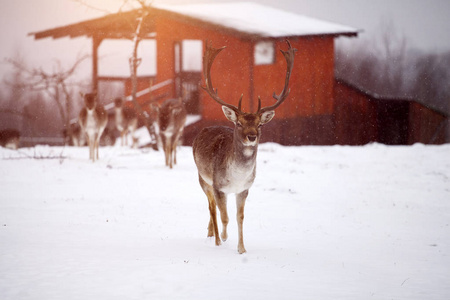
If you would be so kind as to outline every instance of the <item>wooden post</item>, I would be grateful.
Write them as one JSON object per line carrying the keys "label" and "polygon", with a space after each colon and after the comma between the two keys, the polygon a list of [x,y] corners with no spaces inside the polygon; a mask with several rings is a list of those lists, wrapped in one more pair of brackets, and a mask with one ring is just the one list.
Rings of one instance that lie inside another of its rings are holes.
{"label": "wooden post", "polygon": [[140,15],[137,19],[138,23],[134,34],[133,43],[133,48],[132,55],[129,60],[131,77],[132,89],[132,100],[135,109],[139,115],[143,120],[153,142],[152,146],[154,150],[158,150],[157,140],[153,123],[150,122],[148,115],[143,109],[139,103],[137,99],[138,78],[137,73],[137,69],[142,59],[137,57],[138,48],[139,44],[142,39],[141,34],[141,29],[145,18],[148,14],[148,10],[143,10]]}
{"label": "wooden post", "polygon": [[254,55],[254,50],[255,44],[254,42],[250,42],[250,58],[249,75],[249,108],[249,112],[255,112],[254,101],[254,66],[255,62]]}
{"label": "wooden post", "polygon": [[102,39],[95,35],[93,35],[92,40],[93,38],[92,59],[92,92],[94,93],[98,92],[98,48],[100,45],[102,41]]}

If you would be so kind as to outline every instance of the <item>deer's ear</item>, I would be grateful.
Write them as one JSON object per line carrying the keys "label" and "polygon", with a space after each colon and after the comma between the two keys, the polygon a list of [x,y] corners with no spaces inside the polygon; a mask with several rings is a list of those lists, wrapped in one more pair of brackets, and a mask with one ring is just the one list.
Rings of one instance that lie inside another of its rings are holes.
{"label": "deer's ear", "polygon": [[224,106],[222,106],[222,109],[227,119],[234,123],[238,122],[237,121],[237,116],[236,112],[228,107]]}
{"label": "deer's ear", "polygon": [[261,125],[263,125],[271,121],[275,114],[275,111],[273,110],[269,110],[271,111],[267,111],[261,114]]}

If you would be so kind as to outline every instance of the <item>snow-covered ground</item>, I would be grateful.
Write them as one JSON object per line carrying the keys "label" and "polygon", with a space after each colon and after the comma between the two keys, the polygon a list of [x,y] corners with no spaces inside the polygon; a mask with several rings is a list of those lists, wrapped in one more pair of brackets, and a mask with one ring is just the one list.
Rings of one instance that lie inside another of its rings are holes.
{"label": "snow-covered ground", "polygon": [[250,192],[245,211],[244,237],[247,254],[238,255],[234,195],[229,197],[230,224],[228,241],[216,248],[213,239],[206,237],[209,217],[207,200],[200,188],[190,147],[182,147],[177,155],[179,163],[172,171],[164,166],[163,153],[149,150],[136,150],[118,146],[100,148],[100,162],[89,162],[87,148],[39,146],[15,151],[0,148],[0,299],[96,299],[421,299],[450,299],[450,145],[434,146],[389,147],[377,144],[360,147],[285,147],[274,144],[262,144],[258,155],[257,178]]}

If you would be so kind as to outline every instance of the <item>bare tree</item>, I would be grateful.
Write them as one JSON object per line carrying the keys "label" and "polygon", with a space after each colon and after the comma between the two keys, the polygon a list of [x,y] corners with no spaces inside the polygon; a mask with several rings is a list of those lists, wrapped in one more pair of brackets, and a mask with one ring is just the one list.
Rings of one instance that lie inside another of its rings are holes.
{"label": "bare tree", "polygon": [[442,54],[424,54],[417,58],[414,64],[415,72],[409,85],[409,89],[408,93],[417,99],[427,103],[437,109],[450,115],[450,52]]}
{"label": "bare tree", "polygon": [[336,72],[337,76],[350,82],[357,85],[362,88],[381,95],[393,97],[403,97],[407,88],[405,85],[408,43],[406,38],[403,34],[399,34],[396,30],[392,19],[382,22],[381,29],[378,34],[370,40],[365,39],[358,43],[352,48],[338,49],[336,55]]}
{"label": "bare tree", "polygon": [[399,34],[395,28],[393,21],[390,19],[382,24],[380,49],[379,51],[381,55],[382,67],[380,80],[381,86],[379,87],[384,89],[386,94],[398,96],[404,91],[404,85],[406,56],[407,42],[405,35]]}
{"label": "bare tree", "polygon": [[70,120],[72,116],[74,99],[73,98],[73,91],[75,87],[79,87],[83,84],[71,80],[80,64],[90,56],[86,55],[78,57],[72,65],[67,69],[64,68],[58,60],[54,66],[54,70],[50,72],[46,71],[41,67],[37,68],[28,68],[23,62],[13,59],[8,59],[6,60],[15,70],[21,74],[21,81],[5,82],[17,90],[25,90],[33,92],[41,92],[47,94],[48,97],[53,100],[57,108],[65,129],[70,131]]}
{"label": "bare tree", "polygon": [[[18,70],[9,70],[9,73],[7,77],[11,83],[15,83],[12,85],[2,85],[2,94],[0,100],[0,129],[11,128],[20,129],[20,125],[23,120],[22,107],[23,109],[23,99],[26,93],[25,89],[15,88],[13,86],[20,85],[23,81],[23,74]],[[21,53],[20,49],[16,49],[14,59],[20,62],[25,65],[25,61]]]}
{"label": "bare tree", "polygon": [[150,8],[150,4],[148,4],[143,0],[136,0],[141,6],[139,16],[137,19],[137,24],[133,39],[133,48],[132,55],[129,60],[132,85],[132,100],[135,108],[138,113],[144,121],[147,129],[153,141],[154,141],[153,148],[157,151],[157,139],[155,129],[152,120],[149,120],[149,116],[145,113],[143,109],[137,100],[137,69],[141,61],[141,58],[138,58],[138,48],[139,44],[142,40],[142,36],[141,29],[146,17],[148,16]]}
{"label": "bare tree", "polygon": [[[117,11],[121,12],[124,8],[139,6],[138,11],[139,13],[136,20],[138,24],[130,24],[131,27],[135,27],[132,40],[133,45],[132,47],[131,56],[129,60],[130,70],[130,77],[132,85],[132,92],[131,94],[133,105],[141,120],[143,120],[152,140],[154,141],[153,148],[157,151],[157,138],[154,126],[154,120],[150,120],[150,116],[146,113],[137,100],[137,89],[138,81],[137,70],[142,59],[138,57],[138,47],[143,38],[143,33],[141,32],[142,26],[151,8],[152,1],[144,0],[123,0],[122,4]],[[87,1],[81,0],[71,0],[91,9],[107,13],[111,13],[110,11],[90,5]]]}

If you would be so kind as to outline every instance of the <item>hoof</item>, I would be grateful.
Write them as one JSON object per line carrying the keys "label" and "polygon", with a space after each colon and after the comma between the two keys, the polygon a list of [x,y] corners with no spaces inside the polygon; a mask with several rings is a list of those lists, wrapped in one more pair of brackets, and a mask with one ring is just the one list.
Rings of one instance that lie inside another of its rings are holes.
{"label": "hoof", "polygon": [[222,241],[226,242],[225,241],[227,240],[228,236],[226,232],[222,232],[221,237]]}
{"label": "hoof", "polygon": [[207,237],[214,237],[214,230],[213,230],[209,228],[208,227],[208,232]]}

